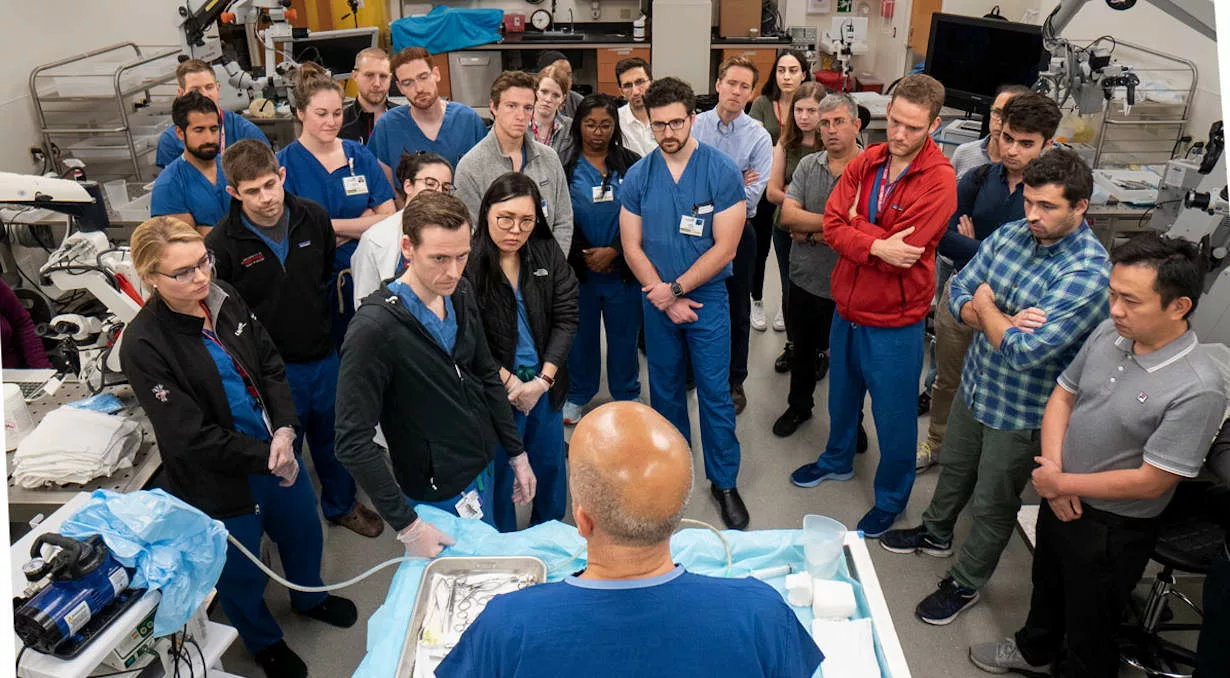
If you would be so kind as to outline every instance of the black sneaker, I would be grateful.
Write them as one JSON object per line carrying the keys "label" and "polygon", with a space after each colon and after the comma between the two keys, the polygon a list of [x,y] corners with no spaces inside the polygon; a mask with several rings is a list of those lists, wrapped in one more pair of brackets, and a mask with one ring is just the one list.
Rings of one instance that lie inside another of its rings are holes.
{"label": "black sneaker", "polygon": [[308,674],[307,666],[296,653],[291,650],[282,639],[257,653],[254,658],[256,663],[261,667],[267,678],[305,678]]}
{"label": "black sneaker", "polygon": [[924,392],[919,395],[918,402],[918,416],[921,417],[929,413],[932,401],[932,396],[926,392]]}
{"label": "black sneaker", "polygon": [[915,611],[916,616],[923,622],[933,625],[946,625],[950,623],[962,612],[975,605],[981,596],[977,590],[961,586],[955,582],[954,578],[950,576],[941,581],[936,592],[931,594],[918,604]]}
{"label": "black sneaker", "polygon": [[340,628],[349,628],[357,622],[357,609],[354,603],[347,599],[329,594],[326,599],[315,607],[305,611],[296,611],[298,613]]}
{"label": "black sneaker", "polygon": [[830,360],[828,355],[824,353],[818,353],[816,357],[815,366],[815,379],[817,383],[823,380],[827,375],[830,365]]}
{"label": "black sneaker", "polygon": [[775,372],[780,373],[788,373],[791,367],[793,350],[792,343],[787,341],[781,354],[776,359],[774,363]]}
{"label": "black sneaker", "polygon": [[942,541],[927,531],[925,524],[914,528],[887,531],[880,538],[880,544],[884,549],[894,553],[903,554],[911,554],[919,552],[938,557],[950,557],[952,553],[952,540]]}
{"label": "black sneaker", "polygon": [[772,428],[773,434],[779,437],[788,437],[794,433],[802,423],[810,419],[812,415],[811,411],[802,412],[789,407],[775,422]]}

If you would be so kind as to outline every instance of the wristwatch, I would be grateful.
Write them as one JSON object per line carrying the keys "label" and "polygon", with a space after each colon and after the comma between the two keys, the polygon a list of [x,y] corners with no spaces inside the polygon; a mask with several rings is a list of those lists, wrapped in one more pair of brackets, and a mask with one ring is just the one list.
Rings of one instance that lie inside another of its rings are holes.
{"label": "wristwatch", "polygon": [[676,298],[682,297],[684,293],[682,288],[678,281],[672,281],[670,284],[670,290],[673,296]]}

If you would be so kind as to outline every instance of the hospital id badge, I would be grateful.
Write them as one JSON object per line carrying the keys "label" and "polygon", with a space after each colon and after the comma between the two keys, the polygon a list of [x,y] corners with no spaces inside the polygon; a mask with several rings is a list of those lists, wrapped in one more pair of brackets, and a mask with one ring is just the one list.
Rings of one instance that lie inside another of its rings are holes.
{"label": "hospital id badge", "polygon": [[679,229],[680,233],[689,236],[699,237],[703,235],[704,221],[697,217],[682,215]]}
{"label": "hospital id badge", "polygon": [[368,194],[368,189],[365,175],[353,175],[351,176],[343,177],[343,186],[347,197]]}
{"label": "hospital id badge", "polygon": [[613,193],[613,187],[609,186],[596,186],[592,187],[592,195],[594,203],[607,202],[611,202],[614,200]]}
{"label": "hospital id badge", "polygon": [[481,499],[476,490],[470,490],[462,495],[460,499],[455,506],[457,513],[461,518],[470,519],[482,519],[483,513]]}

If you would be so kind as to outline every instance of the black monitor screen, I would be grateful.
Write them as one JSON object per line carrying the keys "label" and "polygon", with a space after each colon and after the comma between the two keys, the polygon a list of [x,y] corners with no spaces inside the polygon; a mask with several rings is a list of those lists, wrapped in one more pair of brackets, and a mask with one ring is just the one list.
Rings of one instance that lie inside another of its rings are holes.
{"label": "black monitor screen", "polygon": [[315,37],[294,41],[291,50],[293,59],[298,62],[312,61],[329,70],[335,78],[340,79],[349,77],[354,67],[356,55],[365,48],[373,47],[373,37],[369,34]]}
{"label": "black monitor screen", "polygon": [[1014,84],[1034,86],[1045,56],[1040,26],[1005,21],[937,13],[933,16],[924,72],[938,80],[946,87],[948,105],[967,110],[988,107],[1001,85]]}

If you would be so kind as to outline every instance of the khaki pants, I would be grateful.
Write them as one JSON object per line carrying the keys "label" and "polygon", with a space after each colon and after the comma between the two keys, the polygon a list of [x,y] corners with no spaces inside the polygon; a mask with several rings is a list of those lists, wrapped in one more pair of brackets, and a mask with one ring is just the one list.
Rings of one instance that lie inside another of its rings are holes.
{"label": "khaki pants", "polygon": [[943,441],[952,404],[960,385],[962,367],[965,354],[976,332],[959,321],[949,310],[950,291],[952,280],[951,276],[945,285],[935,312],[935,359],[937,367],[937,374],[932,390],[931,416],[927,439],[933,451],[938,449]]}

